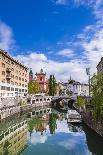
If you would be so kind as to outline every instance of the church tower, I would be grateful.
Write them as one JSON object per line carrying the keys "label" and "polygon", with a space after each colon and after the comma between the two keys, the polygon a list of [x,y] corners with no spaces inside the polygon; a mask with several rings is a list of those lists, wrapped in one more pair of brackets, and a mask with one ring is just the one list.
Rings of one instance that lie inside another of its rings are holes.
{"label": "church tower", "polygon": [[30,67],[29,77],[29,81],[32,81],[33,79],[33,73],[31,68]]}

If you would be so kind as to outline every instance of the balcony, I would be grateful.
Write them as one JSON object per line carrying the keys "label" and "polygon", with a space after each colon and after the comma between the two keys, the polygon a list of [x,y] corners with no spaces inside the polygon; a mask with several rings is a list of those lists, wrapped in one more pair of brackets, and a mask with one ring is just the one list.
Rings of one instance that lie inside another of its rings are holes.
{"label": "balcony", "polygon": [[10,80],[11,79],[11,75],[6,75],[6,79]]}
{"label": "balcony", "polygon": [[11,70],[10,68],[6,68],[6,72],[9,72],[10,74]]}

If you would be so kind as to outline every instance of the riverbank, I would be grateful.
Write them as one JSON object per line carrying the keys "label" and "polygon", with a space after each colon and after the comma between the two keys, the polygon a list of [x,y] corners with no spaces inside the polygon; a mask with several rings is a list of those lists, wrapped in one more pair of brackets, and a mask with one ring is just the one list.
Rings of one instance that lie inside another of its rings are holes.
{"label": "riverbank", "polygon": [[99,135],[103,138],[103,121],[99,122],[101,121],[98,121],[94,120],[92,116],[91,115],[87,113],[83,113],[83,122],[90,128]]}
{"label": "riverbank", "polygon": [[74,108],[76,110],[82,115],[83,123],[96,133],[101,137],[103,138],[103,119],[102,121],[98,121],[94,120],[92,115],[90,111],[86,109],[81,112],[75,105]]}

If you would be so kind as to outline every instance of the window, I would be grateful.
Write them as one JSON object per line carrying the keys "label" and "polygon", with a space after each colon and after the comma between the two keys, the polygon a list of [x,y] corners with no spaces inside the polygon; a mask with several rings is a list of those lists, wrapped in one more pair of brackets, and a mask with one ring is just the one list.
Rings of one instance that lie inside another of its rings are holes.
{"label": "window", "polygon": [[15,79],[18,80],[18,78],[19,77],[15,76]]}
{"label": "window", "polygon": [[42,81],[42,77],[40,77],[40,81]]}
{"label": "window", "polygon": [[6,87],[7,91],[10,91],[10,87]]}
{"label": "window", "polygon": [[5,60],[5,56],[2,56],[2,60]]}
{"label": "window", "polygon": [[5,86],[1,86],[1,90],[5,90],[7,88]]}
{"label": "window", "polygon": [[22,89],[22,92],[24,92],[24,89]]}
{"label": "window", "polygon": [[5,75],[5,73],[6,72],[2,71],[2,75]]}
{"label": "window", "polygon": [[15,91],[18,91],[18,88],[15,88]]}
{"label": "window", "polygon": [[5,68],[5,64],[3,63],[2,62],[2,67]]}
{"label": "window", "polygon": [[14,88],[11,88],[11,91],[14,91]]}

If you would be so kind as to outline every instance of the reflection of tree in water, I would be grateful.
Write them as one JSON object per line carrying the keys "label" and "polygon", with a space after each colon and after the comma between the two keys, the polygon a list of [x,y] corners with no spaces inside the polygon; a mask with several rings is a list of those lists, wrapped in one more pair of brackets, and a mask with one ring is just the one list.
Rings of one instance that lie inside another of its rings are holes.
{"label": "reflection of tree in water", "polygon": [[41,135],[43,135],[43,131],[46,131],[46,127],[48,123],[48,117],[47,120],[42,120],[42,118],[32,118],[28,123],[28,130],[30,133],[30,137],[33,131],[34,128],[36,132],[41,132]]}
{"label": "reflection of tree in water", "polygon": [[36,128],[41,122],[42,124],[42,120],[39,119],[41,118],[33,118],[29,121],[28,122],[28,130],[30,133],[30,137],[32,133],[34,128]]}
{"label": "reflection of tree in water", "polygon": [[86,135],[86,140],[88,147],[89,151],[93,153],[91,154],[98,155],[103,155],[103,139],[96,134],[95,132],[91,131],[88,127],[84,126],[83,128]]}
{"label": "reflection of tree in water", "polygon": [[3,155],[8,155],[9,154],[8,147],[10,144],[8,141],[5,141],[5,143],[3,147]]}
{"label": "reflection of tree in water", "polygon": [[57,127],[56,121],[57,117],[57,114],[53,113],[51,113],[49,117],[49,124],[50,134],[53,134],[51,135],[55,134],[55,130]]}

